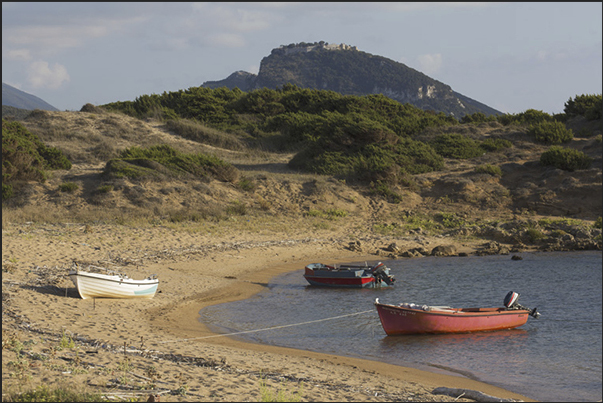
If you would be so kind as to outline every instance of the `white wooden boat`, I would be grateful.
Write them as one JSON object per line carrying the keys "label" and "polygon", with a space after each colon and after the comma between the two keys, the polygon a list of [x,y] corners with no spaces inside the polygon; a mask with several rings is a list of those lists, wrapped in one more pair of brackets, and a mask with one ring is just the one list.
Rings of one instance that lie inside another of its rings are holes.
{"label": "white wooden boat", "polygon": [[159,280],[154,276],[141,280],[134,280],[123,274],[105,274],[89,271],[92,269],[103,269],[94,266],[90,266],[88,271],[83,271],[78,268],[70,269],[68,274],[76,287],[82,299],[95,298],[153,298],[157,290]]}

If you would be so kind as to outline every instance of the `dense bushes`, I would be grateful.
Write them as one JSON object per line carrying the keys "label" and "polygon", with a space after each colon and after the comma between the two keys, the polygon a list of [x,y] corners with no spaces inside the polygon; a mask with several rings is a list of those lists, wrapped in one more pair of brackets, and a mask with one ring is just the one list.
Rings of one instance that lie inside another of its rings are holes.
{"label": "dense bushes", "polygon": [[498,166],[493,165],[489,164],[484,164],[486,165],[481,165],[476,167],[474,170],[477,173],[484,173],[488,174],[492,176],[501,177],[502,175],[502,171],[500,167]]}
{"label": "dense bushes", "polygon": [[61,169],[71,169],[71,163],[59,149],[48,147],[35,135],[31,133],[19,122],[13,122],[2,119],[2,178],[3,200],[7,199],[13,195],[13,187],[15,183],[22,181],[45,181],[47,177],[46,170]]}
{"label": "dense bushes", "polygon": [[482,155],[485,151],[480,147],[480,143],[468,137],[455,133],[451,133],[449,134],[442,134],[437,136],[430,144],[438,154],[448,158],[465,159],[476,157]]}
{"label": "dense bushes", "polygon": [[550,165],[562,170],[571,171],[590,168],[593,160],[588,156],[582,152],[573,149],[565,148],[558,146],[553,146],[541,155],[540,162],[543,165]]}
{"label": "dense bushes", "polygon": [[488,152],[494,152],[499,151],[503,149],[512,147],[513,145],[511,141],[505,139],[497,138],[487,138],[481,142],[480,147]]}
{"label": "dense bushes", "polygon": [[[407,138],[400,138],[386,131],[364,131],[362,125],[353,128],[343,125],[329,135],[324,135],[309,144],[306,149],[296,154],[289,164],[292,168],[320,174],[327,174],[359,180],[368,183],[376,181],[383,181],[393,184],[397,184],[404,180],[406,174],[414,174],[440,170],[443,166],[443,159],[427,144]],[[353,126],[353,121],[348,123]]]}
{"label": "dense bushes", "polygon": [[545,144],[557,145],[571,141],[573,138],[573,133],[571,129],[567,129],[563,123],[555,121],[550,122],[546,121],[534,125],[529,128],[528,134],[533,135],[537,142]]}
{"label": "dense bushes", "polygon": [[[389,183],[396,183],[403,173],[411,174],[441,169],[443,158],[472,158],[511,147],[511,141],[499,138],[488,138],[481,141],[459,134],[443,134],[428,143],[415,141],[427,128],[455,125],[460,123],[453,117],[422,110],[409,104],[402,104],[380,94],[363,96],[343,95],[336,92],[301,88],[293,84],[286,84],[280,89],[271,90],[266,88],[245,92],[238,89],[193,87],[175,92],[140,96],[133,102],[118,102],[105,105],[105,109],[122,111],[137,117],[158,116],[168,120],[168,128],[190,139],[234,150],[244,146],[273,151],[285,151],[298,153],[290,163],[291,167],[308,172],[351,177],[365,181],[385,180]],[[461,121],[467,123],[499,122],[505,125],[514,124],[530,127],[529,131],[537,141],[549,144],[561,144],[571,140],[573,135],[556,117],[532,108],[522,113],[487,117],[482,112],[464,116]],[[577,97],[568,110],[582,110],[576,106],[586,103],[584,97]]]}
{"label": "dense bushes", "polygon": [[527,109],[526,111],[516,114],[507,114],[499,116],[498,120],[501,124],[506,125],[514,124],[521,125],[533,125],[538,124],[544,122],[549,122],[554,120],[554,117],[549,114],[545,112],[533,109]]}
{"label": "dense bushes", "polygon": [[570,98],[564,105],[564,111],[569,117],[578,116],[584,116],[586,119],[591,120],[601,119],[603,110],[602,94],[596,95],[584,95],[576,96],[574,99]]}
{"label": "dense bushes", "polygon": [[179,152],[167,145],[159,145],[144,149],[137,147],[133,147],[123,150],[118,158],[110,160],[106,165],[104,175],[108,178],[120,178],[127,177],[133,179],[165,179],[166,177],[191,175],[198,178],[214,178],[226,182],[235,182],[238,178],[238,170],[230,164],[214,156],[200,153],[196,154],[184,154]]}
{"label": "dense bushes", "polygon": [[460,121],[460,123],[476,123],[493,122],[497,121],[497,116],[495,115],[491,115],[487,116],[483,113],[481,112],[477,112],[472,114],[467,114],[462,117]]}

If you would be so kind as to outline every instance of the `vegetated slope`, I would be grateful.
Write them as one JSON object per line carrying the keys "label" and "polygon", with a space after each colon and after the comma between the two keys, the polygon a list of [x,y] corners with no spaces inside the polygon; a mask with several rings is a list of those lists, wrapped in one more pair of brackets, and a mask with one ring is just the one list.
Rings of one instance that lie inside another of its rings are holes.
{"label": "vegetated slope", "polygon": [[447,85],[403,64],[381,56],[374,55],[343,45],[342,49],[328,50],[324,42],[312,44],[293,44],[273,49],[270,55],[262,59],[258,75],[240,71],[234,73],[224,80],[204,82],[202,86],[215,89],[220,87],[237,88],[246,91],[263,88],[274,89],[290,84],[303,88],[330,90],[345,95],[359,95],[382,94],[401,103],[409,103],[424,110],[431,110],[460,118],[466,115],[481,112],[487,116],[502,113],[486,105],[454,91]]}
{"label": "vegetated slope", "polygon": [[[577,137],[567,146],[586,152],[596,160],[590,169],[571,172],[539,165],[540,155],[549,147],[530,140],[525,128],[492,122],[430,128],[421,134],[424,140],[452,131],[474,139],[496,138],[511,141],[513,147],[467,159],[444,158],[442,170],[413,174],[406,185],[395,188],[398,197],[393,199],[378,192],[374,187],[350,184],[330,175],[308,174],[291,169],[288,163],[294,154],[222,149],[184,138],[169,131],[165,123],[138,119],[115,113],[63,112],[38,111],[21,122],[49,146],[62,149],[74,164],[71,170],[57,171],[44,183],[31,183],[16,197],[5,203],[5,207],[34,220],[65,220],[128,222],[142,219],[151,222],[168,222],[219,223],[225,220],[247,222],[251,229],[292,226],[288,231],[302,233],[310,228],[326,231],[347,228],[359,237],[375,233],[400,235],[415,231],[438,233],[463,230],[465,234],[511,242],[521,241],[496,228],[496,222],[507,222],[517,219],[530,221],[544,216],[552,220],[578,219],[593,221],[601,216],[601,137]],[[162,177],[119,178],[106,176],[107,163],[124,149],[166,144],[182,153],[209,153],[234,166],[239,172],[237,179],[230,182],[208,177]],[[487,173],[475,168],[489,166],[499,167],[502,175]],[[66,182],[78,185],[68,191],[60,190]],[[486,231],[483,226],[493,222]]]}

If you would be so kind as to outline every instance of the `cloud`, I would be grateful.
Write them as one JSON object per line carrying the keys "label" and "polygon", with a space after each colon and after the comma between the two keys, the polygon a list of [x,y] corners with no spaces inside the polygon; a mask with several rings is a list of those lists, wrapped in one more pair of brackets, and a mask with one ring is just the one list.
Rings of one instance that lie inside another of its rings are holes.
{"label": "cloud", "polygon": [[70,78],[65,67],[57,63],[50,67],[48,62],[42,61],[37,61],[30,64],[27,70],[28,77],[27,78],[30,85],[34,88],[38,89],[42,88],[49,89],[58,89],[63,83],[68,82]]}
{"label": "cloud", "polygon": [[418,69],[425,74],[432,74],[436,73],[441,70],[442,64],[442,55],[438,53],[436,54],[427,54],[421,55],[417,57],[420,68]]}
{"label": "cloud", "polygon": [[8,46],[13,46],[21,49],[25,48],[33,54],[42,55],[55,54],[61,50],[85,46],[89,40],[105,37],[119,32],[144,20],[144,17],[133,17],[131,18],[118,18],[110,19],[104,18],[90,19],[84,23],[80,21],[69,21],[62,25],[58,25],[54,23],[45,21],[38,24],[27,24],[3,27],[2,34],[3,47]]}
{"label": "cloud", "polygon": [[491,7],[499,5],[501,3],[493,2],[384,2],[370,2],[371,7],[376,7],[394,12],[421,11],[440,11],[444,9],[461,9],[480,8]]}
{"label": "cloud", "polygon": [[245,3],[230,3],[226,6],[219,3],[193,3],[193,9],[196,13],[196,17],[214,27],[239,32],[253,32],[265,30],[269,28],[276,22],[281,20],[280,16],[269,9],[265,11],[258,9],[257,4],[252,3],[252,9],[246,8]]}
{"label": "cloud", "polygon": [[540,62],[562,61],[567,59],[570,57],[567,53],[562,50],[552,52],[541,50],[536,52],[536,54],[533,58]]}
{"label": "cloud", "polygon": [[27,61],[31,60],[31,55],[29,50],[27,49],[7,49],[5,52],[3,49],[3,59],[9,60],[12,61]]}
{"label": "cloud", "polygon": [[245,39],[241,35],[229,33],[223,33],[219,34],[214,34],[207,37],[205,42],[214,46],[218,46],[232,48],[242,47],[245,46]]}

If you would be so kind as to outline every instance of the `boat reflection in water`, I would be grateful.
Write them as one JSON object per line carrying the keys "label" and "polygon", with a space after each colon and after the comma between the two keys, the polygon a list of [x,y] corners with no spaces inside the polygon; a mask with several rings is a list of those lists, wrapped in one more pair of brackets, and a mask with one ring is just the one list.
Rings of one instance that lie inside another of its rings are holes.
{"label": "boat reflection in water", "polygon": [[529,334],[527,330],[521,329],[509,329],[486,332],[464,333],[438,334],[422,334],[399,336],[385,336],[381,341],[385,346],[392,347],[399,345],[412,344],[418,344],[424,346],[434,345],[440,348],[453,348],[457,345],[469,344],[478,347],[486,347],[487,344],[497,343],[516,343],[525,342]]}
{"label": "boat reflection in water", "polygon": [[[492,371],[488,363],[499,362],[514,366],[529,361],[529,349],[530,331],[522,329],[510,329],[487,332],[443,334],[426,334],[395,336],[385,336],[378,344],[380,355],[389,357],[386,362],[397,363],[404,362],[406,357],[413,357],[406,365],[429,370],[436,368],[473,378],[480,378],[480,374],[487,374]],[[471,356],[471,373],[459,368],[459,362],[464,362]],[[419,356],[421,361],[416,361]]]}

